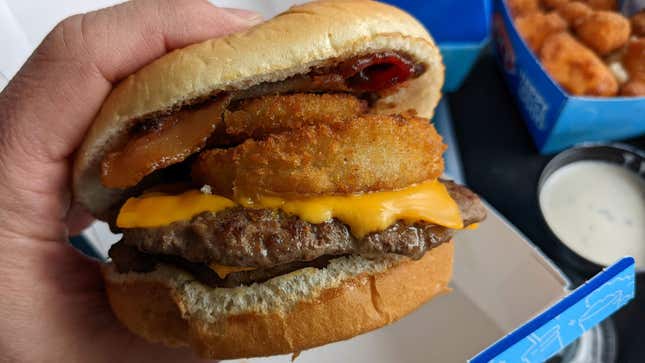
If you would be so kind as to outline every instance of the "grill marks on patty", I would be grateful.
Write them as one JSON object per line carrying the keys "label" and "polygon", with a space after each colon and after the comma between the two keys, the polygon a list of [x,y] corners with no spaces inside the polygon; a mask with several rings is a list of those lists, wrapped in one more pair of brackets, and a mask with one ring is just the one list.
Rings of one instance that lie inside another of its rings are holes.
{"label": "grill marks on patty", "polygon": [[319,224],[312,224],[278,210],[261,209],[255,210],[238,207],[215,213],[205,212],[189,221],[176,222],[166,227],[147,229],[124,230],[124,243],[136,247],[145,253],[174,255],[181,256],[189,261],[207,263],[215,262],[226,265],[238,266],[269,267],[294,261],[305,261],[314,259],[322,255],[359,254],[366,256],[377,256],[386,253],[396,253],[419,259],[426,250],[436,244],[449,240],[452,236],[452,231],[446,228],[430,224],[420,223],[409,225],[399,222],[380,232],[375,232],[359,240],[352,236],[347,226],[338,220],[333,220]]}
{"label": "grill marks on patty", "polygon": [[[399,221],[383,231],[371,233],[360,239],[353,236],[346,225],[335,219],[319,224],[312,224],[278,210],[270,209],[250,209],[236,207],[215,213],[209,212],[202,213],[187,221],[179,221],[163,227],[153,228],[139,228],[124,230],[123,243],[145,253],[157,255],[174,255],[195,263],[217,263],[225,265],[265,268],[297,261],[310,261],[325,255],[359,254],[368,257],[374,257],[389,253],[405,255],[418,260],[429,249],[452,238],[454,231],[445,227],[423,222],[408,224]],[[476,195],[466,188],[450,182],[444,182],[450,194],[460,207],[465,226],[482,221],[485,217],[485,209]]]}

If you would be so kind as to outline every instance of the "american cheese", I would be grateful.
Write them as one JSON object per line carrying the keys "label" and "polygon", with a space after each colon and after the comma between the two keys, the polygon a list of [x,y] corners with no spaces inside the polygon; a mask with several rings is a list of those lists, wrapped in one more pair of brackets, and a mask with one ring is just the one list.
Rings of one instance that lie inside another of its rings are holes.
{"label": "american cheese", "polygon": [[479,227],[479,223],[474,223],[466,227],[464,228],[470,230],[475,230]]}
{"label": "american cheese", "polygon": [[[383,230],[399,220],[409,222],[424,221],[455,229],[464,228],[457,203],[452,199],[443,184],[435,180],[408,187],[400,190],[340,196],[325,196],[302,199],[285,199],[277,197],[262,197],[255,200],[241,199],[238,203],[248,208],[278,208],[311,223],[320,223],[336,218],[349,226],[353,235],[360,238],[371,232]],[[218,196],[199,193],[198,191],[190,191],[176,196],[162,195],[147,195],[137,198],[130,198],[123,206],[117,219],[117,225],[122,228],[155,227],[166,225],[176,221],[189,219],[193,216],[205,211],[218,211],[237,205],[232,200]]]}
{"label": "american cheese", "polygon": [[149,228],[167,225],[173,222],[183,220],[188,220],[192,217],[203,212],[210,211],[216,212],[228,208],[235,206],[235,204],[232,200],[219,196],[206,194],[193,190],[177,195],[167,195],[159,193],[149,194],[134,198],[129,198],[122,207],[117,218],[117,226],[121,228]]}
{"label": "american cheese", "polygon": [[225,279],[228,274],[236,272],[244,271],[248,271],[256,269],[257,268],[251,267],[247,267],[231,266],[216,264],[210,264],[209,267],[210,268],[217,273],[217,274],[221,279]]}

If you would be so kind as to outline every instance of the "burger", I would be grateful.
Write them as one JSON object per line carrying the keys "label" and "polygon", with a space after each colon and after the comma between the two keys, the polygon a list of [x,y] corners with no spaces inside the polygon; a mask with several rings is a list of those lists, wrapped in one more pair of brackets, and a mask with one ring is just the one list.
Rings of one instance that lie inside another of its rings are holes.
{"label": "burger", "polygon": [[117,318],[131,331],[148,340],[172,346],[190,346],[202,357],[223,359],[291,353],[347,338],[390,324],[448,289],[453,260],[453,233],[484,220],[486,211],[475,194],[466,188],[442,179],[444,142],[428,120],[439,99],[445,73],[437,47],[424,27],[408,14],[396,8],[373,1],[330,0],[296,6],[270,20],[246,31],[175,50],[129,76],[114,88],[97,115],[76,157],[73,176],[74,198],[123,237],[109,251],[110,260],[102,268],[108,299]]}

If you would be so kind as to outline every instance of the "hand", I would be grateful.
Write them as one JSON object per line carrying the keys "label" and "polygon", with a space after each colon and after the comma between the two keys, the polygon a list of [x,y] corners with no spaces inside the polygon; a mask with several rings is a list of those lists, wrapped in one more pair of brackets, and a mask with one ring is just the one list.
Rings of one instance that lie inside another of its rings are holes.
{"label": "hand", "polygon": [[113,85],[152,60],[175,48],[249,27],[260,20],[257,14],[245,11],[216,8],[204,0],[139,0],[64,20],[49,34],[12,81],[0,95],[0,292],[0,350],[3,360],[26,362],[101,362],[184,361],[194,357],[185,350],[166,349],[159,345],[149,344],[130,333],[117,322],[108,305],[97,262],[84,257],[72,249],[66,241],[69,235],[88,223],[89,219],[70,206],[70,166],[74,152]]}

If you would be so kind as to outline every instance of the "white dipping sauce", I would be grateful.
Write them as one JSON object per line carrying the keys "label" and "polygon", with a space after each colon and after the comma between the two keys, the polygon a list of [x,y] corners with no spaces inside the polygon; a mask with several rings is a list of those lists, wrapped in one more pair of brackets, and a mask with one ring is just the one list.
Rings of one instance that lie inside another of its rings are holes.
{"label": "white dipping sauce", "polygon": [[645,268],[645,182],[635,173],[619,165],[600,161],[577,161],[560,168],[550,175],[542,187],[539,197],[541,210],[548,224],[557,237],[571,249],[581,256],[595,263],[606,266],[627,255],[633,256],[636,261],[636,268]]}

